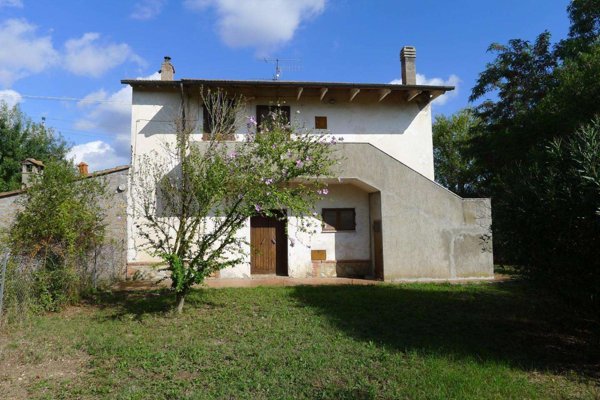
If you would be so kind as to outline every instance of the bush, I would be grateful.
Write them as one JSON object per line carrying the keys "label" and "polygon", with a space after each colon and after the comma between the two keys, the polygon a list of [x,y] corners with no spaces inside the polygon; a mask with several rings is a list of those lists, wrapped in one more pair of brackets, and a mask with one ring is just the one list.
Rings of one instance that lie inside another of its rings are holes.
{"label": "bush", "polygon": [[527,168],[521,168],[512,174],[504,174],[506,193],[495,202],[495,240],[505,257],[516,262],[522,272],[567,297],[596,307],[600,306],[600,259],[597,252],[600,247],[600,117],[597,117],[566,140],[554,140],[548,145],[539,161],[530,163]]}
{"label": "bush", "polygon": [[20,274],[27,273],[31,278],[31,289],[36,307],[43,310],[55,311],[67,304],[72,304],[78,300],[82,292],[91,286],[93,278],[87,271],[86,261],[104,241],[104,213],[99,205],[99,198],[106,195],[104,182],[99,178],[81,180],[72,164],[63,162],[48,163],[42,177],[26,193],[21,205],[22,209],[17,215],[14,223],[9,232],[9,241],[12,254],[19,258]]}

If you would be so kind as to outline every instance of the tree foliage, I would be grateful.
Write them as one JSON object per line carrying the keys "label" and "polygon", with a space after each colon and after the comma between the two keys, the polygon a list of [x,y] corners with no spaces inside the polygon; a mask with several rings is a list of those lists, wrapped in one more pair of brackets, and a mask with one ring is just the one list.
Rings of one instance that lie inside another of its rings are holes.
{"label": "tree foliage", "polygon": [[474,159],[468,153],[468,147],[479,122],[471,109],[464,109],[449,117],[441,115],[436,116],[433,127],[434,162],[436,174],[436,181],[463,197],[473,196],[478,177],[474,167]]}
{"label": "tree foliage", "polygon": [[21,162],[27,158],[34,158],[46,162],[56,160],[64,160],[69,148],[63,138],[42,124],[33,122],[24,115],[17,106],[10,107],[0,100],[0,192],[18,189],[21,187]]}
{"label": "tree foliage", "polygon": [[552,287],[567,287],[572,295],[598,303],[598,263],[591,254],[598,249],[598,215],[594,213],[600,207],[597,189],[597,172],[600,168],[598,138],[600,107],[600,0],[573,0],[568,7],[571,26],[567,37],[552,46],[549,32],[541,33],[533,43],[519,39],[512,40],[506,45],[493,44],[490,49],[496,56],[480,75],[470,97],[470,101],[483,100],[475,109],[475,115],[481,122],[468,146],[465,156],[473,159],[477,175],[472,184],[478,195],[492,196],[494,206],[494,244],[496,261],[518,265],[528,276],[541,278]]}
{"label": "tree foliage", "polygon": [[295,130],[276,113],[271,113],[257,134],[254,119],[244,141],[230,142],[219,141],[222,132],[229,134],[234,130],[229,125],[240,119],[236,117],[244,108],[243,99],[229,100],[220,90],[206,93],[204,102],[209,114],[221,116],[211,118],[213,124],[209,141],[195,143],[189,138],[195,127],[177,123],[177,144],[142,156],[135,171],[134,194],[139,230],[149,252],[164,259],[171,274],[172,287],[177,297],[177,310],[181,312],[185,296],[193,285],[201,283],[207,276],[225,267],[240,263],[248,254],[248,242],[239,232],[255,214],[282,218],[277,211],[284,210],[289,215],[309,215],[316,200],[325,188],[319,179],[330,175],[335,162],[329,145],[322,136]]}
{"label": "tree foliage", "polygon": [[504,174],[502,184],[505,193],[495,199],[495,243],[504,249],[503,257],[520,267],[526,275],[546,283],[554,290],[572,298],[582,295],[600,306],[600,259],[597,254],[600,247],[600,117],[596,117],[590,124],[586,124],[573,135],[566,139],[556,138],[547,145],[542,157],[534,162],[521,164],[512,170],[512,174]]}
{"label": "tree foliage", "polygon": [[36,261],[42,267],[35,271],[39,303],[43,309],[54,310],[77,299],[82,288],[88,286],[87,275],[82,270],[85,260],[104,239],[104,213],[99,204],[99,200],[107,194],[103,181],[99,178],[81,180],[73,164],[61,161],[47,163],[42,176],[26,191],[20,205],[22,208],[18,213],[9,233],[10,246],[13,254],[23,256]]}

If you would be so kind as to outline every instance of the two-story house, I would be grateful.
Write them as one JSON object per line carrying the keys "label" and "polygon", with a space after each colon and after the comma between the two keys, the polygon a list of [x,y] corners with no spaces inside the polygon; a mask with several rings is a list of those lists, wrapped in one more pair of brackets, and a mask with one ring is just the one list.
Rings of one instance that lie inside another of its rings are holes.
{"label": "two-story house", "polygon": [[[344,139],[336,145],[343,156],[340,175],[329,182],[329,194],[314,207],[323,222],[317,220],[319,231],[310,235],[297,231],[294,217],[290,216],[285,223],[258,215],[250,219],[242,233],[252,245],[248,250],[247,262],[220,271],[220,278],[273,274],[295,277],[320,276],[350,276],[373,277],[387,281],[429,279],[489,278],[493,276],[491,232],[491,207],[489,199],[463,199],[434,182],[431,101],[454,87],[417,85],[415,65],[416,52],[413,47],[404,47],[399,57],[403,84],[271,81],[242,81],[187,79],[174,80],[174,69],[168,56],[162,66],[160,80],[122,80],[133,88],[131,132],[132,158],[132,174],[140,156],[176,138],[172,122],[184,105],[187,117],[198,121],[192,139],[200,141],[206,138],[202,100],[199,94],[200,88],[221,88],[229,93],[243,95],[247,102],[246,115],[260,119],[269,108],[278,107],[291,118],[293,124]],[[141,240],[133,222],[129,226],[129,262],[136,263],[157,261],[140,249]],[[245,125],[240,127],[235,138],[242,140],[246,131]]]}

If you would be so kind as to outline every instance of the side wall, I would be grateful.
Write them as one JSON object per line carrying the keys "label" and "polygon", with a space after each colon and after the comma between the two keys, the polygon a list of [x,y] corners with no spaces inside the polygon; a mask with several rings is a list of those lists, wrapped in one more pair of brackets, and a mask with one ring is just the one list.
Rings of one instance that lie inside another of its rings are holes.
{"label": "side wall", "polygon": [[493,266],[491,224],[491,204],[489,199],[463,199],[370,145],[346,144],[340,146],[344,157],[341,179],[358,179],[381,191],[381,199],[384,275],[385,280],[483,278],[493,277]]}
{"label": "side wall", "polygon": [[[107,199],[102,200],[100,204],[106,214],[105,222],[106,226],[106,240],[95,260],[99,278],[124,278],[126,265],[127,221],[127,202],[128,168],[122,168],[117,171],[100,176],[99,179],[105,179],[109,195]],[[21,207],[20,202],[24,201],[24,193],[3,197],[0,193],[0,232],[8,230],[14,221],[16,215]]]}

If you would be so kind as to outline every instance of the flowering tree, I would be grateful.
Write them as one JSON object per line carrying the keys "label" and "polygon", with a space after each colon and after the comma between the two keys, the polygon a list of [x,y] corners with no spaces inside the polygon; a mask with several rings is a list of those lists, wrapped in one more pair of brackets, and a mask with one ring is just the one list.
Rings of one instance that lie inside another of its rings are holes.
{"label": "flowering tree", "polygon": [[271,113],[258,130],[254,118],[249,119],[249,130],[244,141],[232,142],[219,141],[221,132],[232,133],[231,124],[239,124],[238,114],[244,109],[242,99],[230,100],[219,90],[204,94],[204,103],[209,115],[214,122],[209,141],[195,142],[190,140],[192,127],[186,127],[184,123],[177,124],[177,144],[173,147],[166,146],[163,152],[156,151],[143,156],[134,175],[133,195],[139,217],[137,226],[149,252],[165,260],[171,273],[172,287],[176,295],[176,310],[181,313],[185,297],[193,285],[198,284],[215,271],[242,262],[248,241],[238,233],[251,216],[258,214],[280,218],[279,209],[300,217],[311,214],[315,203],[327,190],[321,178],[331,176],[335,160],[330,139],[306,131],[294,130],[276,113]]}

